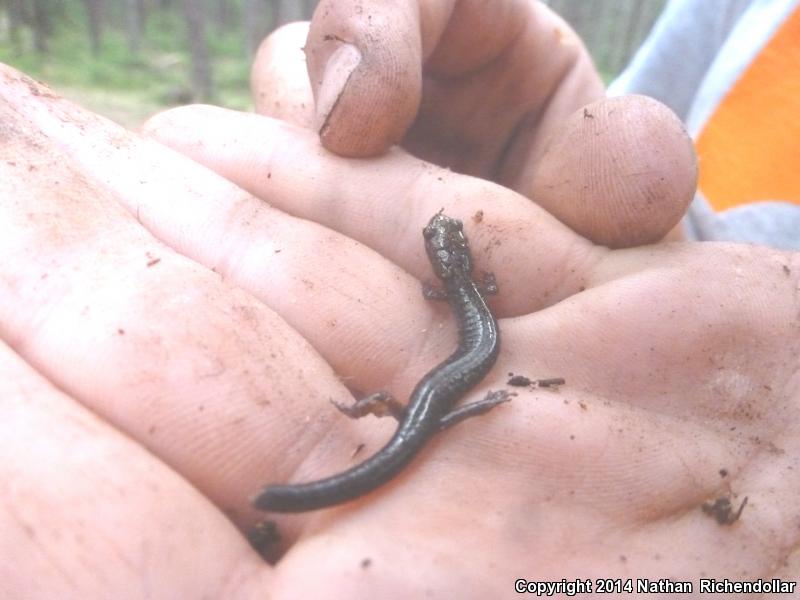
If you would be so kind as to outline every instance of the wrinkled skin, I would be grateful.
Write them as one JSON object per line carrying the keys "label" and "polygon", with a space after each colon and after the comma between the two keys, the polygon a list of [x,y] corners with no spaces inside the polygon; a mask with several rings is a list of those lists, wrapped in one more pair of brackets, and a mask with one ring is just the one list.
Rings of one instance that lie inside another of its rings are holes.
{"label": "wrinkled skin", "polygon": [[414,155],[439,165],[500,183],[534,200],[573,230],[598,243],[618,248],[659,241],[678,223],[694,193],[694,153],[678,118],[660,103],[638,95],[605,100],[603,86],[582,43],[560,18],[542,5],[528,0],[438,0],[390,2],[355,0],[322,0],[311,24],[294,24],[277,31],[263,44],[253,67],[253,90],[258,112],[318,130],[324,147],[344,156],[377,156],[396,141]]}
{"label": "wrinkled skin", "polygon": [[[0,481],[3,493],[0,596],[35,598],[314,598],[511,597],[515,578],[555,580],[565,577],[797,578],[800,398],[800,257],[796,254],[733,244],[668,244],[610,251],[578,235],[523,193],[434,166],[398,149],[362,162],[341,158],[321,148],[315,131],[273,118],[199,106],[171,111],[151,120],[141,138],[67,103],[10,68],[1,68],[0,85]],[[393,429],[389,420],[348,421],[329,402],[351,402],[352,394],[386,388],[403,399],[423,373],[451,350],[457,337],[448,308],[422,299],[421,281],[431,278],[420,229],[441,208],[465,222],[478,270],[494,271],[501,293],[491,300],[504,338],[498,365],[465,402],[504,387],[508,373],[566,379],[559,391],[522,389],[512,402],[439,435],[398,479],[368,497],[332,510],[278,518],[283,538],[271,567],[249,548],[242,533],[258,519],[248,500],[265,482],[314,479],[351,465],[359,443],[372,453]],[[703,502],[724,496],[750,500],[738,522],[722,526],[702,511]],[[693,183],[694,163],[675,161],[674,189]],[[663,153],[680,158],[687,145],[678,135]]]}

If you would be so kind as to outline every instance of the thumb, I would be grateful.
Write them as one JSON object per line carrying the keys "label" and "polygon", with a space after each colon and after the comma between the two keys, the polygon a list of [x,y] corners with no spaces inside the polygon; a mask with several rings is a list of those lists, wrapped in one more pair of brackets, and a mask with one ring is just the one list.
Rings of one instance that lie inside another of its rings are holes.
{"label": "thumb", "polygon": [[419,14],[409,2],[374,3],[365,11],[358,0],[322,0],[315,11],[305,48],[309,76],[316,104],[315,126],[325,147],[340,155],[358,157],[378,155],[400,141],[417,114],[421,97],[422,77],[421,73],[422,55]]}
{"label": "thumb", "polygon": [[560,129],[552,134],[551,141],[528,182],[520,182],[520,190],[573,230],[594,242],[614,248],[637,246],[660,241],[681,220],[694,194],[697,176],[697,163],[691,140],[677,116],[664,105],[648,97],[632,95],[601,100],[586,106],[566,118]]}

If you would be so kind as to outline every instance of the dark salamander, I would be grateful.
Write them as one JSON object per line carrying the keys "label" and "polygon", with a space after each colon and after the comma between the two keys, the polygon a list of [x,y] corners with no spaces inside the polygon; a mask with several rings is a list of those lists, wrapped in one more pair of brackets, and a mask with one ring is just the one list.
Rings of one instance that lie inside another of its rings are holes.
{"label": "dark salamander", "polygon": [[[434,434],[471,416],[485,413],[495,406],[510,399],[511,394],[504,391],[490,392],[485,399],[454,409],[455,403],[484,378],[496,361],[499,350],[498,326],[480,290],[472,278],[472,262],[468,244],[460,221],[439,213],[434,216],[423,231],[426,251],[433,269],[443,286],[441,290],[425,289],[425,296],[431,299],[447,299],[458,321],[458,347],[452,355],[422,378],[413,391],[407,407],[403,408],[384,392],[358,401],[354,407],[338,407],[353,418],[369,413],[381,415],[389,413],[398,418],[400,424],[393,436],[383,448],[363,462],[339,474],[313,482],[290,485],[269,485],[262,490],[253,503],[258,509],[277,512],[298,512],[319,509],[354,499],[375,489],[392,479],[407,465]],[[492,286],[487,278],[486,288]]]}

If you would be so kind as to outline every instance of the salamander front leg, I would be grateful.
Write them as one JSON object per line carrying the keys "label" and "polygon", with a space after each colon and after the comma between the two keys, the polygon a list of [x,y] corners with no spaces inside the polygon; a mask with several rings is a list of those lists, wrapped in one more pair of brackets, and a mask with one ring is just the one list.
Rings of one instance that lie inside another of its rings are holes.
{"label": "salamander front leg", "polygon": [[439,420],[439,429],[443,430],[463,421],[468,418],[484,414],[500,404],[510,401],[512,397],[517,396],[516,392],[511,392],[507,390],[500,390],[496,391],[489,391],[484,399],[461,406],[456,408]]}
{"label": "salamander front leg", "polygon": [[349,406],[344,405],[331,400],[332,404],[341,412],[352,419],[357,419],[370,414],[379,417],[391,416],[400,422],[405,414],[405,406],[394,398],[391,394],[385,391],[380,391],[357,400],[353,405]]}
{"label": "salamander front leg", "polygon": [[444,301],[448,300],[448,296],[447,291],[443,288],[430,283],[431,282],[424,282],[422,288],[423,297],[428,300],[435,301]]}
{"label": "salamander front leg", "polygon": [[494,274],[490,272],[484,272],[481,280],[476,283],[481,292],[484,296],[489,295],[495,295],[499,293],[499,291]]}

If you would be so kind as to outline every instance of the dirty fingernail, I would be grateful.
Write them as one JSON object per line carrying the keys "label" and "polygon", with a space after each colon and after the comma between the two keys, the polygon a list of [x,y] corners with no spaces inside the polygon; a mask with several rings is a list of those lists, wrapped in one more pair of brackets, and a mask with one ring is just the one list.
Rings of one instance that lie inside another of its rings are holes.
{"label": "dirty fingernail", "polygon": [[334,109],[351,75],[358,66],[361,60],[361,53],[354,45],[343,42],[340,47],[331,55],[326,65],[321,86],[318,91],[316,103],[316,115],[315,128],[321,133],[326,126],[331,113]]}

